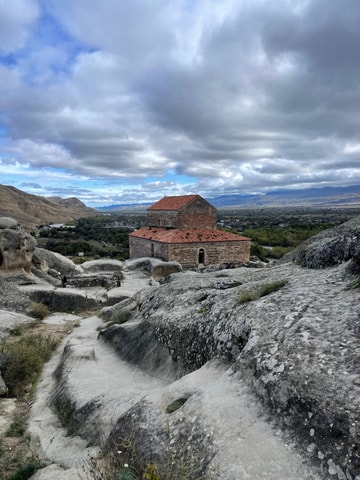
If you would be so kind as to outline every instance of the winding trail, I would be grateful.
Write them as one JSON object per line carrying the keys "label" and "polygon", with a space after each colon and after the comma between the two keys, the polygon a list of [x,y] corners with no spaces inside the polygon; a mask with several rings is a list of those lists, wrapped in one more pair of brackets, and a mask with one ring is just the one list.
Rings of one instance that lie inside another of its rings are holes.
{"label": "winding trail", "polygon": [[[149,402],[160,409],[164,407],[169,398],[180,397],[185,394],[190,397],[179,414],[188,420],[197,418],[212,437],[217,453],[212,461],[221,468],[216,479],[223,480],[321,480],[316,472],[304,462],[291,443],[269,423],[261,410],[261,406],[227,367],[217,362],[210,362],[198,370],[172,383],[166,383],[162,380],[147,374],[121,360],[110,347],[97,339],[101,319],[94,316],[80,320],[80,326],[69,335],[44,369],[32,410],[29,425],[34,447],[43,461],[51,464],[35,474],[34,480],[92,480],[88,467],[90,458],[99,454],[99,447],[88,445],[87,441],[76,435],[69,436],[62,427],[57,417],[49,406],[49,398],[54,387],[53,373],[59,363],[65,344],[70,352],[66,360],[68,371],[68,387],[74,392],[79,406],[85,405],[90,401],[97,401],[99,406],[91,417],[91,424],[84,426],[84,430],[96,428],[100,436],[106,437],[118,417],[145,396]],[[135,291],[149,284],[148,279],[137,272],[126,272],[122,288]],[[57,314],[48,321],[67,321],[67,314]]]}

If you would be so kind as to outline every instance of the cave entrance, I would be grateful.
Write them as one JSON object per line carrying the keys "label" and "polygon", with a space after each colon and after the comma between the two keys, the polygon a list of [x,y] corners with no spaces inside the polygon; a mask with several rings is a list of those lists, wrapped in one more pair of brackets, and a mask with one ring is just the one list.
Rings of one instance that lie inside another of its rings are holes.
{"label": "cave entrance", "polygon": [[198,263],[200,264],[204,264],[205,256],[205,251],[202,247],[199,251],[198,259]]}

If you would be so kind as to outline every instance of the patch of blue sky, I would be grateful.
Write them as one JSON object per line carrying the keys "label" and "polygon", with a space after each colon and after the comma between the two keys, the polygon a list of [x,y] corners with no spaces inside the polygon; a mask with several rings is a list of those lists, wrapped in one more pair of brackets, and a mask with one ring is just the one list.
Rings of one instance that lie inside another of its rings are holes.
{"label": "patch of blue sky", "polygon": [[12,53],[8,54],[5,54],[1,55],[0,53],[0,64],[10,68],[16,66],[18,60],[18,56],[16,54]]}
{"label": "patch of blue sky", "polygon": [[52,72],[53,78],[60,74],[68,74],[81,53],[97,51],[96,49],[84,44],[73,38],[53,16],[45,11],[38,20],[32,27],[31,34],[25,47],[24,47],[15,54],[8,55],[1,60],[9,66],[23,65],[27,62],[27,68],[22,71],[24,79],[29,83],[38,83],[40,79],[44,79],[43,73],[46,69]]}

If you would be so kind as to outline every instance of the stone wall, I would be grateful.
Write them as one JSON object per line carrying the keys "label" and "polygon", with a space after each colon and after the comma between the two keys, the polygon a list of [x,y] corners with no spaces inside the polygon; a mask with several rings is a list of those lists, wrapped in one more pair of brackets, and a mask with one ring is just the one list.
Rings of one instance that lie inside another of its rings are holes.
{"label": "stone wall", "polygon": [[227,264],[240,265],[248,262],[250,254],[250,240],[239,241],[235,242],[216,242],[184,244],[166,244],[129,236],[130,250],[130,258],[151,257],[155,257],[170,261],[176,261],[185,267],[193,267],[201,263],[205,265],[220,264]]}
{"label": "stone wall", "polygon": [[129,236],[129,254],[130,258],[152,257],[161,258],[159,259],[169,260],[168,255],[168,245],[163,243],[157,242],[153,242],[149,240],[135,237]]}
{"label": "stone wall", "polygon": [[147,213],[147,219],[146,226],[161,227],[177,228],[178,220],[178,211],[153,211],[149,210]]}
{"label": "stone wall", "polygon": [[202,262],[204,265],[223,264],[229,264],[238,265],[246,263],[249,261],[250,251],[250,240],[243,240],[245,241],[233,242],[214,242],[190,244],[185,244],[169,245],[168,260],[175,260],[185,267],[189,267],[197,265]]}
{"label": "stone wall", "polygon": [[212,206],[200,198],[192,202],[181,210],[178,217],[178,228],[187,229],[215,229],[217,222],[217,210]]}
{"label": "stone wall", "polygon": [[147,215],[147,226],[153,226],[174,228],[187,229],[215,229],[217,222],[217,210],[211,205],[199,198],[184,207],[178,211],[169,211],[163,210],[156,211],[148,210]]}

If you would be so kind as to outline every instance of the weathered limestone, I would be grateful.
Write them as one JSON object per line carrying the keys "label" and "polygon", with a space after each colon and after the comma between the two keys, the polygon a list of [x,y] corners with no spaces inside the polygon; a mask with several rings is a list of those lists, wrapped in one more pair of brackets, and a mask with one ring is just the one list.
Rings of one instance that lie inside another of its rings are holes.
{"label": "weathered limestone", "polygon": [[292,261],[305,267],[314,268],[325,268],[331,266],[336,265],[351,259],[351,269],[360,271],[360,217],[356,217],[332,229],[326,230],[306,241],[297,248],[282,258],[281,263]]}
{"label": "weathered limestone", "polygon": [[[4,220],[4,216],[0,221],[0,271],[8,272],[10,271],[23,270],[28,273],[31,273],[31,267],[33,255],[36,245],[36,240],[31,235],[16,228],[17,224],[10,221],[11,219]],[[10,228],[3,225],[12,225]]]}
{"label": "weathered limestone", "polygon": [[19,229],[19,225],[17,221],[15,219],[8,217],[0,217],[0,230],[5,229]]}
{"label": "weathered limestone", "polygon": [[58,253],[54,252],[41,248],[36,248],[33,257],[33,265],[37,270],[55,277],[60,281],[61,275],[73,276],[73,275],[82,273],[82,269],[78,266],[71,260]]}

